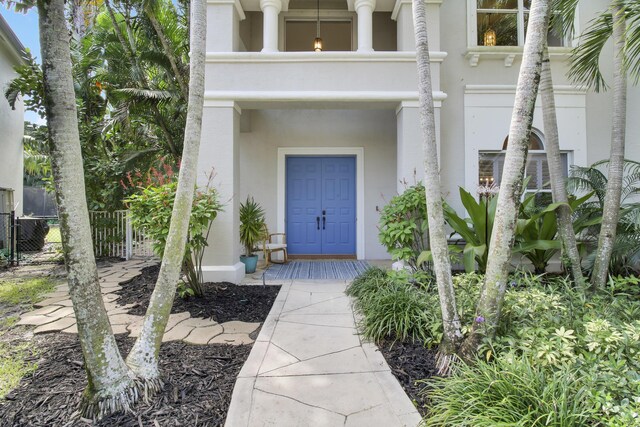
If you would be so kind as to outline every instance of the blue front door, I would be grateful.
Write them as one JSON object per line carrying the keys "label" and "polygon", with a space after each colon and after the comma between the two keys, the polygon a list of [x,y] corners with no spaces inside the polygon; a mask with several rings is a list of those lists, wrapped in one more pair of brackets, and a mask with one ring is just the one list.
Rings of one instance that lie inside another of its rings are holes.
{"label": "blue front door", "polygon": [[288,156],[286,163],[286,219],[288,251],[293,255],[356,255],[356,238],[355,228],[356,216],[355,167],[355,157],[320,157]]}

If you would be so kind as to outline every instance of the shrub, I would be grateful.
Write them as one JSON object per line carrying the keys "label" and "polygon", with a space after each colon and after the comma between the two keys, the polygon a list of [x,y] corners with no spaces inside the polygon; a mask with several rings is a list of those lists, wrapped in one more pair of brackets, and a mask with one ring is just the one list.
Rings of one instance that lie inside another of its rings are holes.
{"label": "shrub", "polygon": [[[158,256],[162,257],[169,231],[174,200],[177,188],[177,181],[172,181],[163,185],[144,188],[141,193],[129,197],[126,201],[131,213],[132,224],[139,229],[144,230],[145,234],[154,240],[154,251]],[[198,296],[202,296],[202,271],[201,267],[204,250],[208,245],[207,240],[211,224],[222,207],[218,200],[217,192],[213,188],[207,187],[201,190],[197,189],[193,201],[183,265],[188,287]]]}
{"label": "shrub", "polygon": [[426,264],[420,265],[417,261],[421,253],[427,249],[428,229],[425,189],[422,184],[417,184],[406,189],[403,193],[392,198],[382,210],[379,222],[379,240],[394,260],[401,260],[406,262],[411,269],[415,271],[422,267],[427,268]]}
{"label": "shrub", "polygon": [[580,373],[571,368],[564,367],[556,371],[550,371],[525,358],[512,358],[508,359],[498,359],[493,362],[478,361],[474,366],[460,365],[449,378],[434,378],[426,382],[427,386],[425,391],[431,403],[430,412],[424,421],[424,426],[457,426],[461,427],[504,426],[555,426],[562,427],[581,426],[589,423],[595,411],[588,398],[588,388],[581,380]]}

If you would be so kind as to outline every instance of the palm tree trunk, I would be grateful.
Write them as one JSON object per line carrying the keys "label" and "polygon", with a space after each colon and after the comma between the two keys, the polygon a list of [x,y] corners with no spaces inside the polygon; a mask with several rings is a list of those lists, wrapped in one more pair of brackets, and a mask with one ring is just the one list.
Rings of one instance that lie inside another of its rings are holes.
{"label": "palm tree trunk", "polygon": [[201,135],[204,95],[204,90],[206,23],[206,0],[191,0],[191,48],[189,100],[182,161],[173,209],[171,222],[158,279],[146,313],[140,335],[127,359],[127,363],[142,379],[154,381],[159,379],[158,361],[161,342],[170,314],[183,261],[196,180],[198,157]]}
{"label": "palm tree trunk", "polygon": [[418,75],[418,86],[420,121],[423,139],[425,184],[425,190],[429,230],[429,238],[438,290],[444,328],[444,336],[439,349],[438,368],[441,374],[448,374],[451,360],[456,353],[462,340],[461,323],[457,313],[455,294],[452,281],[448,245],[445,232],[438,158],[429,51],[427,31],[425,2],[421,0],[413,0],[413,11],[416,46],[416,56]]}
{"label": "palm tree trunk", "polygon": [[498,197],[485,278],[481,292],[471,333],[464,343],[461,352],[465,359],[472,360],[484,336],[494,338],[499,321],[508,279],[510,261],[514,239],[532,123],[541,71],[543,53],[545,45],[550,13],[549,0],[533,0],[530,11],[527,35],[518,81],[507,147]]}
{"label": "palm tree trunk", "polygon": [[50,153],[57,200],[64,255],[69,287],[69,292],[76,318],[79,338],[83,353],[88,382],[81,405],[81,413],[86,417],[100,417],[114,411],[125,409],[138,398],[137,383],[120,355],[103,302],[93,251],[85,189],[83,165],[79,136],[75,94],[73,84],[68,29],[66,24],[64,0],[38,0],[38,7],[44,88],[44,97],[49,135]]}
{"label": "palm tree trunk", "polygon": [[614,59],[613,106],[613,118],[611,148],[609,166],[607,187],[602,214],[602,223],[599,236],[598,245],[591,281],[591,288],[601,288],[605,286],[608,275],[610,261],[616,236],[616,232],[619,216],[623,176],[625,145],[626,115],[627,72],[625,64],[625,42],[626,32],[625,9],[617,0],[612,0],[611,11],[613,19]]}
{"label": "palm tree trunk", "polygon": [[562,253],[576,284],[580,286],[584,285],[584,278],[581,267],[581,262],[571,218],[571,211],[568,205],[568,197],[566,187],[566,181],[563,176],[562,160],[560,154],[558,129],[553,85],[550,62],[547,45],[545,46],[542,65],[540,88],[546,144],[547,159],[549,168],[553,200],[556,203],[564,203],[565,205],[559,207],[556,212],[557,216],[558,230],[562,244]]}

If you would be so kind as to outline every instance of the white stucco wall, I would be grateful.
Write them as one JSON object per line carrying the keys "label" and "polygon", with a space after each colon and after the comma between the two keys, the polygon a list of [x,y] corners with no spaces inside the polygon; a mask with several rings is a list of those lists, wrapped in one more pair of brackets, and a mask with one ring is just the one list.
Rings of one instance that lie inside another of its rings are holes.
{"label": "white stucco wall", "polygon": [[24,130],[24,110],[22,101],[16,102],[16,109],[12,110],[4,96],[7,83],[16,76],[12,66],[16,63],[15,56],[0,38],[0,89],[2,94],[0,98],[0,188],[6,188],[13,189],[14,206],[18,215],[22,215],[23,168],[22,141]]}
{"label": "white stucco wall", "polygon": [[379,243],[377,225],[379,217],[377,209],[382,207],[396,192],[396,118],[394,110],[243,110],[239,139],[240,173],[239,200],[243,202],[249,194],[264,206],[267,216],[267,222],[270,229],[275,231],[277,218],[276,192],[277,180],[277,152],[279,147],[364,147],[364,231],[365,258],[370,259],[387,259],[388,255]]}

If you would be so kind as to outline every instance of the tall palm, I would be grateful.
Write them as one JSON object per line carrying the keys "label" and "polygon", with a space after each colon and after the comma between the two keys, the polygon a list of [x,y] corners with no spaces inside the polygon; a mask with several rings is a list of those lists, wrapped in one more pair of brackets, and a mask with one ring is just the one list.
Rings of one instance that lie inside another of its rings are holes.
{"label": "tall palm", "polygon": [[432,89],[425,3],[423,0],[413,0],[413,11],[416,46],[416,56],[418,72],[418,87],[420,114],[420,121],[422,132],[424,156],[425,191],[429,229],[429,241],[432,254],[443,321],[444,336],[439,349],[438,364],[438,369],[441,374],[449,373],[450,363],[462,340],[461,323],[458,315],[452,279],[448,247],[446,236],[439,171],[433,98]]}
{"label": "tall palm", "polygon": [[558,224],[557,228],[562,244],[562,253],[576,283],[581,286],[585,283],[581,265],[581,261],[573,228],[570,209],[568,205],[568,197],[566,183],[562,171],[562,162],[560,154],[558,128],[550,61],[548,51],[548,46],[545,46],[541,73],[540,86],[539,90],[541,95],[544,129],[547,142],[546,147],[553,201],[562,204],[556,211]]}
{"label": "tall palm", "polygon": [[159,274],[143,323],[140,335],[127,358],[127,362],[138,376],[148,381],[159,381],[159,353],[163,335],[169,318],[183,261],[196,180],[202,123],[204,96],[207,17],[206,16],[206,0],[191,0],[191,27],[190,44],[191,48],[190,67],[189,99],[181,166],[170,226]]}
{"label": "tall palm", "polygon": [[120,355],[103,302],[93,251],[85,193],[84,175],[72,74],[71,58],[64,0],[38,0],[37,5],[38,9],[44,81],[44,103],[46,111],[53,176],[55,183],[61,234],[70,295],[77,323],[79,338],[83,353],[88,382],[81,405],[81,413],[88,418],[104,415],[112,411],[125,409],[141,395],[137,389],[138,383]]}
{"label": "tall palm", "polygon": [[481,291],[472,330],[460,351],[465,359],[473,359],[483,337],[494,338],[499,321],[508,279],[509,265],[514,240],[528,148],[535,106],[550,15],[550,0],[533,0],[531,5],[527,35],[518,81],[509,135],[509,140],[503,168],[503,173],[498,197],[485,278]]}
{"label": "tall palm", "polygon": [[[603,208],[603,217],[591,280],[591,287],[596,288],[605,286],[608,275],[610,262],[616,238],[616,230],[619,216],[624,164],[626,117],[627,74],[631,73],[636,83],[640,75],[640,7],[637,0],[611,0],[609,7],[596,18],[580,37],[580,42],[573,52],[569,76],[575,81],[593,87],[597,92],[608,88],[599,66],[602,52],[608,40],[613,38],[613,109],[610,160],[606,198]],[[564,16],[564,29],[570,35],[573,31],[573,22],[579,0],[558,0],[558,9]]]}

